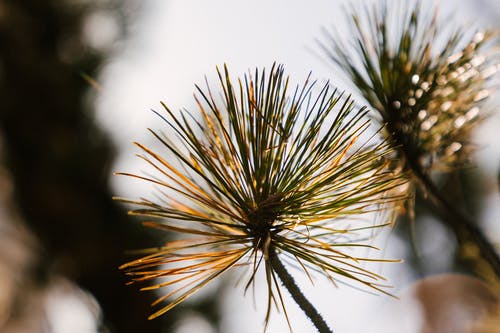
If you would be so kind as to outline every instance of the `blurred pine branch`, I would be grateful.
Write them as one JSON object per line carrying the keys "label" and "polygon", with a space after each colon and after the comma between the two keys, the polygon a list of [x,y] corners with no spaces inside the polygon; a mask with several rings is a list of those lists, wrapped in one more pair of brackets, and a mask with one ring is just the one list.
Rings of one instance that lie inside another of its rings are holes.
{"label": "blurred pine branch", "polygon": [[[419,189],[429,198],[428,202],[454,232],[460,245],[475,247],[479,254],[477,261],[485,261],[495,275],[500,279],[500,258],[497,251],[475,221],[441,191],[433,179],[438,174],[444,174],[461,167],[469,160],[474,147],[471,141],[471,133],[488,115],[483,104],[496,88],[496,74],[499,67],[499,56],[495,33],[488,31],[473,31],[463,28],[450,29],[450,22],[443,26],[438,22],[437,9],[427,8],[419,1],[389,7],[386,1],[383,5],[352,10],[350,24],[353,37],[345,38],[334,31],[325,33],[325,38],[320,41],[320,45],[325,53],[353,83],[352,88],[358,92],[374,110],[371,115],[387,126],[385,135],[397,149],[398,153],[394,161],[393,168],[409,172],[411,184],[409,194]],[[407,214],[413,216],[413,200],[407,202]]]}

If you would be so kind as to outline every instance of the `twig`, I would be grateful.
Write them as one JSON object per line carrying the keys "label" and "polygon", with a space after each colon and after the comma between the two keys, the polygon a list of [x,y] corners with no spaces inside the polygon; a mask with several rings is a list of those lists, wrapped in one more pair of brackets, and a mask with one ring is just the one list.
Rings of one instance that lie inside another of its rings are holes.
{"label": "twig", "polygon": [[294,300],[311,321],[317,329],[319,333],[333,333],[323,318],[312,304],[308,300],[304,295],[282,263],[274,249],[270,249],[269,258],[272,267]]}
{"label": "twig", "polygon": [[431,179],[424,173],[410,162],[414,175],[416,176],[427,191],[431,200],[439,211],[443,216],[448,224],[454,231],[458,239],[461,230],[465,230],[472,241],[477,245],[481,255],[488,263],[499,279],[500,277],[500,259],[499,255],[494,247],[476,223],[463,213],[461,212],[452,204],[448,200],[439,190]]}

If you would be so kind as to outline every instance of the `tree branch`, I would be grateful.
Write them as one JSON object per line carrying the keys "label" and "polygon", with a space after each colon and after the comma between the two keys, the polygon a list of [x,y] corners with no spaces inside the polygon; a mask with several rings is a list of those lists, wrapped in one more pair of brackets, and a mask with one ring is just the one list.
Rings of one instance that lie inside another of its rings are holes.
{"label": "tree branch", "polygon": [[418,168],[411,166],[414,174],[418,179],[427,191],[431,200],[447,223],[453,230],[458,238],[461,232],[465,231],[469,237],[469,239],[477,245],[481,255],[490,266],[498,278],[500,278],[500,258],[498,253],[494,247],[477,224],[462,212],[458,210],[456,206],[450,203],[446,197],[439,190],[430,178]]}

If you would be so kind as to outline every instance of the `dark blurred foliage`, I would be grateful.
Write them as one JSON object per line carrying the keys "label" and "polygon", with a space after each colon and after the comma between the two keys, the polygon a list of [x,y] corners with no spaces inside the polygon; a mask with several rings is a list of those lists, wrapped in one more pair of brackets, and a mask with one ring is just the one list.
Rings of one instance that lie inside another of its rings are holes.
{"label": "dark blurred foliage", "polygon": [[[93,88],[84,77],[95,77],[105,54],[86,46],[81,35],[82,24],[87,14],[97,6],[100,1],[12,0],[0,1],[0,136],[3,142],[5,164],[12,178],[14,201],[23,220],[41,244],[28,278],[30,282],[43,288],[52,275],[63,275],[94,295],[102,308],[104,319],[103,332],[160,332],[162,327],[171,327],[174,314],[161,320],[147,321],[153,294],[139,293],[136,289],[125,284],[126,278],[118,269],[119,265],[130,259],[126,254],[127,250],[146,247],[145,239],[152,239],[139,224],[130,220],[123,208],[111,199],[112,194],[108,186],[108,177],[115,150],[104,132],[94,123],[92,105],[88,101],[88,90]],[[205,306],[210,309],[216,319],[212,303]],[[20,289],[18,297],[23,297]]]}

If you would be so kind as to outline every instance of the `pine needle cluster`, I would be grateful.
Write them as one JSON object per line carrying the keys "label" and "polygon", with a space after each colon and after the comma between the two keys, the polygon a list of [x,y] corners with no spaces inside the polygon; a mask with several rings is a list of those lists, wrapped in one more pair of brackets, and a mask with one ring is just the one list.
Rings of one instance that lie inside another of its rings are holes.
{"label": "pine needle cluster", "polygon": [[463,27],[449,28],[453,24],[448,21],[446,27],[439,25],[437,10],[423,9],[420,1],[412,4],[395,5],[388,10],[387,4],[378,8],[353,11],[350,22],[352,36],[347,39],[340,36],[334,31],[325,33],[326,38],[320,43],[327,56],[338,65],[338,69],[344,72],[353,84],[352,88],[357,91],[376,112],[374,116],[386,125],[386,136],[398,149],[399,167],[417,174],[428,174],[433,171],[448,171],[464,164],[475,146],[471,142],[471,133],[486,116],[483,105],[491,93],[493,78],[498,69],[498,54],[492,47],[494,34],[488,31],[478,31],[474,33]]}
{"label": "pine needle cluster", "polygon": [[[144,225],[175,233],[178,239],[158,248],[151,249],[147,255],[122,266],[133,282],[150,282],[143,290],[165,288],[166,292],[155,304],[164,304],[150,318],[160,316],[192,295],[225,272],[238,267],[247,267],[245,289],[252,286],[258,271],[263,271],[267,280],[268,294],[266,323],[274,304],[286,314],[279,280],[296,296],[282,261],[293,264],[311,278],[317,273],[333,281],[352,281],[381,292],[387,292],[378,282],[382,277],[362,267],[361,262],[379,259],[358,257],[348,254],[351,247],[371,247],[358,236],[364,229],[381,227],[391,222],[389,213],[394,202],[401,199],[393,190],[405,181],[388,169],[388,155],[393,153],[387,142],[365,139],[370,122],[365,108],[356,109],[353,101],[325,85],[316,90],[315,83],[308,80],[302,85],[291,88],[282,66],[273,65],[268,75],[265,70],[255,70],[254,74],[245,76],[234,85],[227,70],[219,71],[221,101],[208,89],[197,88],[198,111],[194,112],[182,111],[179,116],[163,103],[164,111],[158,114],[165,123],[169,134],[151,131],[161,145],[161,153],[137,143],[142,152],[139,156],[157,172],[159,176],[150,176],[122,173],[155,184],[161,193],[156,199],[123,200],[135,206],[131,213],[146,218]],[[371,222],[377,216],[385,219],[375,223]]]}

